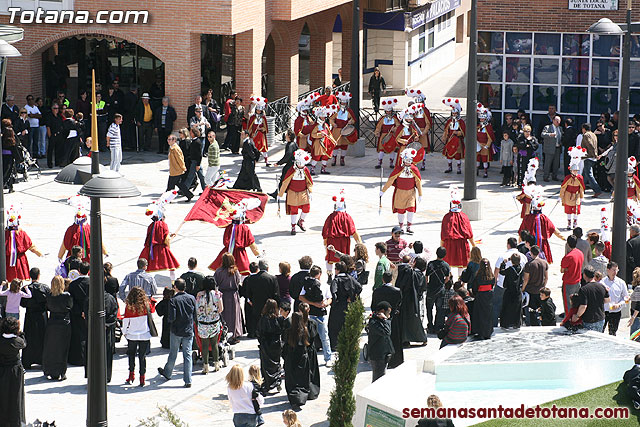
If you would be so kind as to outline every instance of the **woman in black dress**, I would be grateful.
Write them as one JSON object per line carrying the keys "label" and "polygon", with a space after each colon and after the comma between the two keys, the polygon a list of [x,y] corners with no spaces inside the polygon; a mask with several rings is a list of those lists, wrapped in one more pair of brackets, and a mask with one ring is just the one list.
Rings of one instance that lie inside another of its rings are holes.
{"label": "woman in black dress", "polygon": [[335,266],[337,275],[331,282],[332,303],[328,321],[328,331],[332,353],[337,351],[338,336],[345,321],[346,313],[349,304],[358,298],[362,290],[362,285],[352,276],[348,274],[348,267],[344,262],[340,261]]}
{"label": "woman in black dress", "polygon": [[32,268],[29,273],[32,281],[28,286],[31,293],[32,297],[28,299],[21,299],[20,305],[26,308],[23,330],[24,328],[25,339],[29,345],[22,353],[22,363],[25,369],[30,369],[32,364],[41,365],[42,360],[44,341],[44,336],[47,324],[47,312],[46,305],[47,299],[51,292],[49,287],[44,284],[39,282],[40,270],[37,268]]}
{"label": "woman in black dress", "polygon": [[20,350],[25,348],[26,344],[24,338],[20,332],[20,324],[18,319],[10,317],[3,319],[0,328],[0,385],[0,415],[0,424],[4,427],[20,427],[26,423],[25,412],[24,370],[20,360]]}
{"label": "woman in black dress", "polygon": [[478,271],[471,284],[473,295],[475,299],[471,322],[472,334],[482,339],[490,339],[493,332],[492,318],[493,304],[493,288],[495,284],[495,278],[489,260],[482,257]]}
{"label": "woman in black dress", "polygon": [[105,291],[113,296],[117,299],[117,294],[119,290],[119,283],[117,278],[112,275],[112,271],[113,265],[109,262],[103,263],[104,275],[105,287]]}
{"label": "woman in black dress", "polygon": [[70,294],[64,291],[65,285],[64,279],[60,276],[56,276],[52,279],[51,286],[51,293],[47,298],[47,309],[49,312],[49,317],[45,333],[44,342],[43,362],[42,364],[44,375],[50,379],[55,380],[66,380],[67,362],[71,337],[70,312],[73,305],[73,300]]}
{"label": "woman in black dress", "polygon": [[281,352],[282,346],[281,339],[283,323],[283,318],[278,316],[278,305],[276,301],[272,299],[268,299],[265,304],[257,326],[257,333],[259,345],[261,374],[263,378],[261,392],[265,394],[274,388],[281,389],[281,381],[282,371],[280,363]]}
{"label": "woman in black dress", "polygon": [[310,381],[309,386],[308,400],[314,400],[319,396],[320,390],[320,376],[318,360],[318,348],[321,348],[320,340],[318,330],[318,326],[316,320],[309,318],[310,306],[306,303],[300,303],[298,311],[302,314],[304,322],[309,334],[309,341],[311,344],[307,347],[307,351],[309,362]]}
{"label": "woman in black dress", "polygon": [[233,186],[233,189],[250,190],[261,192],[261,186],[255,171],[255,164],[261,157],[260,153],[253,142],[248,136],[246,132],[242,130],[241,135],[241,140],[243,141],[242,150],[242,156],[243,158],[240,171],[239,171],[237,179]]}
{"label": "woman in black dress", "polygon": [[283,349],[284,357],[285,385],[288,399],[294,410],[299,408],[307,402],[309,391],[310,377],[309,356],[307,350],[311,343],[308,330],[304,323],[303,316],[299,311],[292,314],[292,325],[284,334],[285,344]]}
{"label": "woman in black dress", "polygon": [[522,283],[523,279],[522,268],[520,264],[520,255],[516,253],[511,256],[509,260],[511,264],[507,268],[507,260],[503,260],[500,269],[500,274],[504,276],[504,293],[501,310],[500,319],[500,327],[507,328],[519,329],[521,325],[522,313]]}

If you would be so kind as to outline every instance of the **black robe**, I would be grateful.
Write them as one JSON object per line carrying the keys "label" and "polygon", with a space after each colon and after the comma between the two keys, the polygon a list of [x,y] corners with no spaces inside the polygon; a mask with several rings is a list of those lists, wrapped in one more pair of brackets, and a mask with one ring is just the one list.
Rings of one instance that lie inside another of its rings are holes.
{"label": "black robe", "polygon": [[86,359],[87,331],[87,321],[82,317],[83,309],[88,298],[89,290],[89,277],[80,277],[69,284],[69,292],[73,299],[73,306],[71,310],[71,340],[69,352],[68,362],[73,365],[80,366],[84,366]]}
{"label": "black robe", "polygon": [[483,339],[489,339],[493,332],[493,322],[492,318],[493,314],[493,290],[481,292],[477,290],[479,286],[488,285],[488,284],[495,285],[495,279],[487,280],[481,280],[476,276],[473,282],[472,288],[475,299],[471,319],[471,333],[478,336]]}
{"label": "black robe", "polygon": [[239,171],[237,179],[233,186],[233,189],[250,190],[255,190],[261,192],[261,188],[260,183],[255,171],[255,164],[260,159],[261,155],[253,142],[249,138],[244,140],[242,150],[242,156],[243,158],[240,171]]}
{"label": "black robe", "polygon": [[[318,358],[317,347],[313,344],[307,347],[307,351],[309,362],[309,368],[310,376],[309,387],[308,400],[314,400],[318,398],[320,391],[320,376]],[[317,322],[313,319],[309,319],[308,327],[310,343],[313,343],[319,340],[319,336]]]}
{"label": "black robe", "polygon": [[400,316],[400,311],[402,300],[402,294],[401,290],[393,286],[382,285],[373,291],[371,304],[372,312],[380,302],[385,301],[389,303],[392,307],[391,320],[391,338],[395,351],[389,361],[388,368],[391,369],[401,365],[404,361],[402,335],[403,327],[402,316]]}
{"label": "black robe", "polygon": [[162,348],[169,349],[170,347],[170,325],[168,319],[168,315],[169,299],[163,299],[156,305],[155,309],[157,314],[162,317],[162,329],[161,336],[160,340]]}
{"label": "black robe", "polygon": [[281,383],[282,371],[280,361],[282,346],[281,338],[284,318],[279,317],[269,318],[271,317],[261,316],[258,322],[257,329],[257,333],[259,345],[261,373],[263,378],[262,393],[265,394],[274,388],[278,387]]}
{"label": "black robe", "polygon": [[360,294],[362,290],[362,285],[351,276],[341,273],[332,280],[331,285],[332,302],[328,322],[328,333],[330,341],[330,347],[334,353],[337,349],[339,332],[340,332],[345,321],[346,313],[349,303],[354,301]]}
{"label": "black robe", "polygon": [[402,301],[400,309],[400,314],[403,323],[402,334],[402,343],[417,342],[423,343],[427,341],[427,336],[424,329],[420,315],[420,310],[419,306],[422,295],[426,290],[426,278],[422,272],[413,268],[407,264],[400,264],[398,267],[398,277],[396,281],[396,286],[402,291]]}
{"label": "black robe", "polygon": [[523,278],[522,269],[519,264],[502,269],[500,269],[500,274],[504,275],[503,287],[504,285],[504,292],[500,317],[500,326],[504,328],[520,328],[522,316],[522,294],[521,290]]}
{"label": "black robe", "polygon": [[69,350],[71,337],[70,312],[74,303],[70,294],[66,292],[56,296],[50,295],[47,298],[47,307],[49,314],[44,340],[44,348],[42,364],[44,375],[56,378],[66,375]]}
{"label": "black robe", "polygon": [[42,358],[45,332],[47,324],[47,311],[46,306],[47,298],[50,293],[50,287],[38,282],[33,282],[28,286],[32,294],[32,298],[26,299],[21,299],[21,306],[26,307],[26,311],[24,321],[24,329],[25,339],[28,345],[22,352],[22,363],[25,369],[30,369],[32,364],[42,365]]}
{"label": "black robe", "polygon": [[308,348],[301,340],[293,347],[288,343],[288,336],[291,331],[287,330],[283,335],[285,342],[283,349],[284,364],[285,387],[289,402],[294,406],[302,406],[307,402],[309,393],[311,373],[310,372],[310,364]]}
{"label": "black robe", "polygon": [[24,338],[20,336],[6,338],[0,334],[0,426],[5,427],[19,427],[26,424],[25,414],[24,371],[20,359],[20,350],[25,348],[26,344]]}

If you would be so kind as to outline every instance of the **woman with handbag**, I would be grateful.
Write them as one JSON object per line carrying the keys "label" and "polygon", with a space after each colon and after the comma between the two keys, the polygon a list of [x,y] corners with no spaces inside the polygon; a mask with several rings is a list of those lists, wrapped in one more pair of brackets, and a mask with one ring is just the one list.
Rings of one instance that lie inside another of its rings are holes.
{"label": "woman with handbag", "polygon": [[445,325],[438,333],[438,338],[442,340],[440,347],[441,348],[449,344],[459,344],[465,342],[470,330],[470,318],[467,307],[462,297],[458,295],[455,295],[448,300],[448,302],[450,313],[446,320]]}
{"label": "woman with handbag", "polygon": [[146,355],[150,345],[150,340],[152,336],[157,336],[157,331],[151,317],[149,301],[143,289],[139,287],[133,287],[127,296],[126,301],[126,305],[122,328],[123,334],[127,339],[128,343],[128,347],[127,351],[129,362],[129,376],[126,381],[126,384],[132,384],[135,378],[135,359],[137,353],[140,365],[140,387],[145,386],[146,360]]}

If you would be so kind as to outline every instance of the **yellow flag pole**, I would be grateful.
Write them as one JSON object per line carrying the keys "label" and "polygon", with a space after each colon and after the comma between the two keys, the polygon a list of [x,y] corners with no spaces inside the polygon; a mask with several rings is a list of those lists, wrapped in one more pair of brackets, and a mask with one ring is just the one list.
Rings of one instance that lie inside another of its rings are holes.
{"label": "yellow flag pole", "polygon": [[92,166],[91,170],[92,174],[99,174],[99,161],[98,138],[97,113],[97,108],[95,74],[95,68],[92,71],[92,85],[91,92],[92,99],[91,108],[91,133],[92,143],[91,148]]}

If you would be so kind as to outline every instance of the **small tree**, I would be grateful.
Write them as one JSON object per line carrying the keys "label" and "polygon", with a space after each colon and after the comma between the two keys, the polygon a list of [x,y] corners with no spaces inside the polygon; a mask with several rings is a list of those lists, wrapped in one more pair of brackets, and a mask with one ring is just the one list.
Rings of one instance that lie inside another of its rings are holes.
{"label": "small tree", "polygon": [[364,325],[364,306],[359,297],[355,302],[351,303],[347,309],[345,321],[338,337],[338,358],[334,366],[335,379],[335,387],[331,394],[328,412],[330,427],[352,427],[352,420],[356,407],[356,402],[353,392],[353,388],[356,376],[360,353],[359,341]]}

